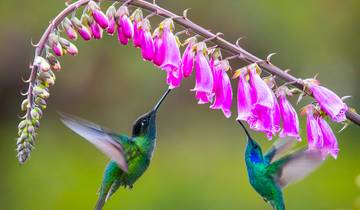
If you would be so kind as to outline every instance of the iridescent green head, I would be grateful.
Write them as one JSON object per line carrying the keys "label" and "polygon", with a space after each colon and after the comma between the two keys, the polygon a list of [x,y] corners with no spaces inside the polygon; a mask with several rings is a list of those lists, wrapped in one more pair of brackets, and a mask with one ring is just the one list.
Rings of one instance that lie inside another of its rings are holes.
{"label": "iridescent green head", "polygon": [[132,133],[133,137],[144,136],[146,136],[152,139],[156,139],[156,114],[161,104],[171,90],[172,89],[167,89],[167,90],[163,95],[158,101],[154,107],[153,109],[139,117],[134,123]]}

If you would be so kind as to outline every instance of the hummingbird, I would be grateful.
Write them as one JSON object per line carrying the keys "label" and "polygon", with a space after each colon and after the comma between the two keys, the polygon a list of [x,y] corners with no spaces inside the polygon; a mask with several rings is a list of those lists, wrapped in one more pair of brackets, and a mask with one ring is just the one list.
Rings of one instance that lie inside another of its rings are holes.
{"label": "hummingbird", "polygon": [[131,189],[140,176],[141,177],[148,167],[152,158],[156,143],[156,114],[161,104],[169,93],[171,89],[167,89],[166,91],[151,110],[138,118],[133,124],[131,137],[126,135],[116,133],[108,129],[83,119],[66,114],[60,112],[61,121],[70,129],[94,145],[98,149],[111,159],[105,169],[102,182],[98,194],[98,200],[95,207],[95,210],[101,210],[108,199],[121,187]]}
{"label": "hummingbird", "polygon": [[295,140],[292,138],[283,138],[276,141],[270,149],[263,155],[262,149],[259,145],[250,135],[248,131],[240,120],[237,120],[244,130],[248,140],[245,153],[245,161],[247,169],[249,181],[251,185],[260,196],[264,199],[264,201],[270,204],[274,210],[285,210],[285,207],[282,190],[283,188],[304,178],[320,166],[325,160],[322,156],[320,151],[313,150],[301,149],[286,155],[282,155],[293,147]]}

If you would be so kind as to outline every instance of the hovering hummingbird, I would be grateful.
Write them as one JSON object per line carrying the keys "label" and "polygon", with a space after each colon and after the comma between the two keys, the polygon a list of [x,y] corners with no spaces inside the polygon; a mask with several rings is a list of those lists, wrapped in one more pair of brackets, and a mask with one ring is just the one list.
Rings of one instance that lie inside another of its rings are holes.
{"label": "hovering hummingbird", "polygon": [[99,190],[99,197],[94,210],[101,210],[108,199],[116,192],[119,187],[129,188],[131,189],[139,177],[145,172],[149,165],[156,145],[156,114],[158,109],[170,91],[170,89],[168,89],[159,100],[156,104],[153,109],[138,118],[134,123],[131,138],[125,135],[119,134],[95,124],[82,119],[65,114],[60,113],[62,122],[69,128],[87,140],[100,150],[111,159],[105,169],[101,186]]}
{"label": "hovering hummingbird", "polygon": [[286,152],[292,148],[294,144],[294,139],[286,138],[280,139],[263,155],[261,147],[257,143],[251,136],[240,120],[238,121],[243,128],[248,138],[245,154],[245,160],[247,168],[249,180],[251,185],[264,200],[271,205],[274,210],[285,210],[285,206],[282,191],[283,188],[290,184],[300,180],[308,175],[321,165],[324,161],[324,159],[319,151],[301,149],[289,154],[281,156]]}

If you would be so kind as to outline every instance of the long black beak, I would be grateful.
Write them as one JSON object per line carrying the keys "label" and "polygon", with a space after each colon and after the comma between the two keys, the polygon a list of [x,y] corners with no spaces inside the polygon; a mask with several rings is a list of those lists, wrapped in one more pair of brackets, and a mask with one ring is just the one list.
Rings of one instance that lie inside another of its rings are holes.
{"label": "long black beak", "polygon": [[152,111],[155,113],[156,113],[161,104],[167,96],[171,90],[172,89],[167,89],[166,91],[158,101],[156,105],[154,107]]}
{"label": "long black beak", "polygon": [[244,130],[248,138],[248,139],[252,139],[248,131],[245,126],[241,121],[242,120],[237,120],[237,121],[241,126]]}

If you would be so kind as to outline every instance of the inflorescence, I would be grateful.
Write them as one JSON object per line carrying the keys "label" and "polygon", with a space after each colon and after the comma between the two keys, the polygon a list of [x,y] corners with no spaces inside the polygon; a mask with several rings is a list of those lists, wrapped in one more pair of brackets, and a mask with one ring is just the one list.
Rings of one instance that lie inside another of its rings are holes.
{"label": "inflorescence", "polygon": [[[195,86],[192,90],[199,104],[211,104],[210,109],[220,109],[228,119],[231,115],[231,109],[233,98],[233,92],[229,75],[232,74],[231,78],[238,80],[237,97],[237,120],[246,121],[251,129],[265,133],[269,140],[276,135],[283,137],[289,136],[301,140],[298,115],[295,109],[287,99],[295,94],[301,93],[299,99],[304,95],[314,96],[315,101],[302,109],[302,113],[307,115],[307,121],[306,126],[309,149],[322,151],[323,157],[330,155],[336,158],[339,150],[335,135],[324,118],[328,116],[332,121],[347,125],[346,114],[348,107],[335,93],[319,84],[318,80],[314,79],[298,80],[278,85],[274,75],[262,77],[261,62],[271,65],[269,57],[266,61],[252,62],[246,66],[233,71],[229,61],[234,58],[248,60],[241,54],[223,58],[222,53],[222,46],[215,45],[208,47],[207,45],[217,39],[220,33],[212,37],[203,38],[198,34],[194,33],[191,27],[176,33],[174,21],[178,18],[187,20],[187,9],[182,17],[165,18],[152,32],[150,18],[155,15],[161,15],[157,9],[145,17],[141,8],[134,8],[131,14],[128,6],[132,1],[127,1],[121,5],[116,1],[103,12],[99,3],[92,0],[79,0],[66,8],[51,24],[36,47],[37,47],[29,81],[29,88],[21,107],[26,113],[18,125],[17,156],[20,163],[24,163],[29,157],[34,144],[37,129],[46,106],[46,99],[50,96],[49,89],[55,82],[55,72],[60,71],[61,67],[58,58],[67,54],[74,56],[78,54],[78,48],[70,41],[75,41],[79,36],[86,41],[93,39],[102,39],[104,32],[111,36],[117,35],[118,42],[124,45],[128,45],[130,40],[135,47],[140,49],[143,60],[151,62],[157,67],[165,71],[167,75],[166,82],[171,89],[179,87],[183,79],[190,77],[195,70]],[[82,5],[84,7],[80,19],[75,15]],[[181,41],[180,37],[183,33],[188,36],[185,40]],[[296,83],[304,88],[289,88]],[[180,48],[185,48],[182,54]],[[145,6],[143,9],[150,10]],[[145,2],[139,0],[135,2]]]}

